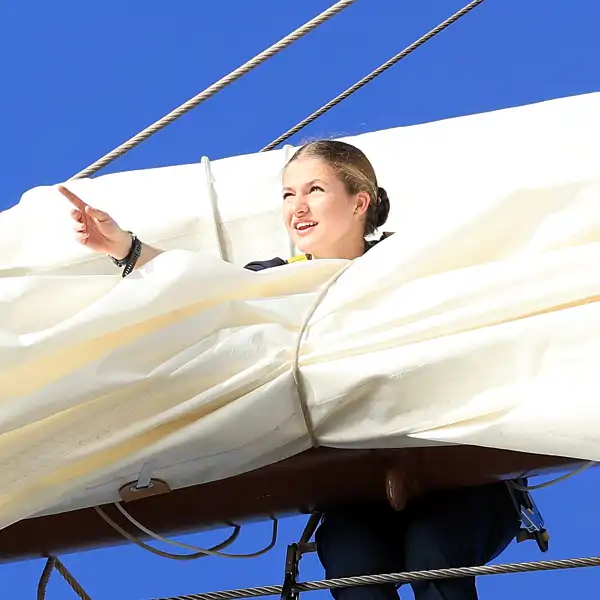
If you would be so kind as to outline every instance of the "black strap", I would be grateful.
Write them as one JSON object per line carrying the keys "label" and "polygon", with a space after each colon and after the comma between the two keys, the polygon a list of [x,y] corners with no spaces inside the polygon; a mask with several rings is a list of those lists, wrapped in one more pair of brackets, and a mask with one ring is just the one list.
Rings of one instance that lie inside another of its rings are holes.
{"label": "black strap", "polygon": [[126,258],[126,264],[122,276],[124,278],[128,276],[134,269],[137,262],[141,254],[142,246],[142,242],[132,233],[132,247],[129,254]]}

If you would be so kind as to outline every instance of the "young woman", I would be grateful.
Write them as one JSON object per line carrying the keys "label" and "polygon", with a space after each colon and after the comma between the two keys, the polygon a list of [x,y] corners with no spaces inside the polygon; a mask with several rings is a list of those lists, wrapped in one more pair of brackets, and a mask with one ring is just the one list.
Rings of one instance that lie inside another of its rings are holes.
{"label": "young woman", "polygon": [[[516,535],[519,528],[519,519],[506,485],[498,483],[489,485],[436,494],[410,502],[402,512],[394,511],[387,502],[341,506],[325,513],[316,535],[318,554],[329,579],[357,575],[483,565],[499,555]],[[283,218],[296,247],[313,259],[326,258],[357,259],[376,243],[364,240],[386,222],[390,207],[387,193],[378,184],[373,167],[361,150],[349,144],[330,140],[312,142],[299,149],[283,171]],[[106,253],[128,273],[152,260],[161,250],[148,246],[123,229],[106,213],[91,207],[62,186],[61,191],[73,204],[72,217],[78,241],[95,251]],[[474,577],[432,581],[411,583],[416,600],[476,600],[477,595]],[[399,600],[393,584],[333,589],[335,600]],[[245,267],[255,271],[285,265],[286,261],[278,257],[270,260],[250,263]]]}

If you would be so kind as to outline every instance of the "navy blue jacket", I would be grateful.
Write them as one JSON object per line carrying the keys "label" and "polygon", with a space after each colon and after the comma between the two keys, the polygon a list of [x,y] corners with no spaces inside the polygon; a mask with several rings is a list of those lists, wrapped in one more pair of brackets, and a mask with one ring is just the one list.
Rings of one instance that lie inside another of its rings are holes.
{"label": "navy blue jacket", "polygon": [[[279,257],[277,257],[264,261],[254,261],[247,264],[244,268],[254,271],[259,271],[273,267],[282,266],[295,262],[307,260],[311,260],[313,258],[308,254],[304,254],[293,257],[287,261]],[[384,239],[393,234],[385,232],[380,239],[369,241],[365,243],[365,252]]]}

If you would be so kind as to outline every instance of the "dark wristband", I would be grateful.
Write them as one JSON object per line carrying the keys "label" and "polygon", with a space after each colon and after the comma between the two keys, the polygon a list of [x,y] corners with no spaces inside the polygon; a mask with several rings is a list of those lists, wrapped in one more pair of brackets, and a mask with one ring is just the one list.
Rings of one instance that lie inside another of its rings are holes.
{"label": "dark wristband", "polygon": [[125,277],[132,272],[141,254],[142,247],[142,243],[136,235],[129,231],[132,237],[132,243],[128,254],[122,259],[117,259],[111,255],[110,257],[114,264],[119,267],[124,267],[122,277]]}
{"label": "dark wristband", "polygon": [[109,256],[113,263],[118,267],[123,267],[126,265],[129,258],[132,252],[134,244],[134,241],[136,237],[131,231],[126,232],[132,236],[132,242],[129,251],[125,257],[121,259],[118,259],[110,255]]}
{"label": "dark wristband", "polygon": [[133,240],[132,247],[130,253],[127,258],[127,262],[125,267],[123,271],[122,277],[124,278],[130,274],[134,269],[137,262],[141,254],[142,246],[142,242],[133,234]]}

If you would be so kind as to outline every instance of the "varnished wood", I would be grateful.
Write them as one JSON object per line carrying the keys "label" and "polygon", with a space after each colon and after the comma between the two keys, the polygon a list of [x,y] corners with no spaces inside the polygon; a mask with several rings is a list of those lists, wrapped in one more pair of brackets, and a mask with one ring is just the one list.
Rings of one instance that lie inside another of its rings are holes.
{"label": "varnished wood", "polygon": [[[408,500],[438,490],[477,485],[528,474],[550,473],[582,464],[572,459],[463,446],[390,450],[341,450],[324,448],[314,449],[262,469],[224,480],[172,491],[167,494],[139,499],[127,504],[128,509],[134,517],[155,532],[167,536],[223,527],[233,523],[241,524],[276,516],[280,517],[325,508],[340,503],[372,499],[387,499],[390,471],[399,473],[402,491]],[[28,519],[0,531],[0,563],[102,547],[124,543],[124,539],[104,522],[93,509],[83,509],[61,514]],[[113,506],[106,506],[105,511],[119,523],[125,522]],[[124,527],[133,532],[128,522]],[[397,485],[396,499],[400,489]]]}

